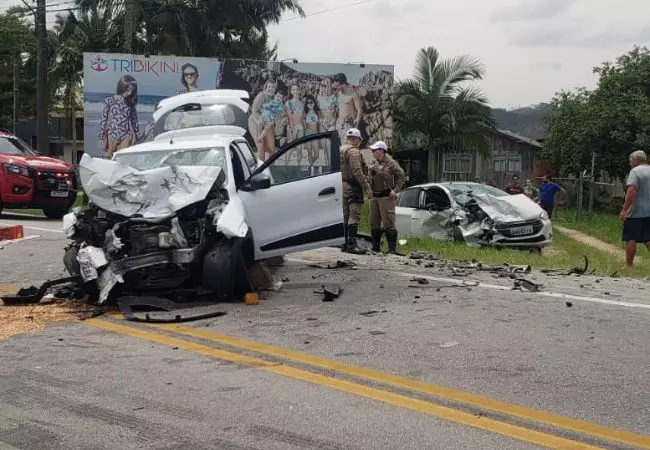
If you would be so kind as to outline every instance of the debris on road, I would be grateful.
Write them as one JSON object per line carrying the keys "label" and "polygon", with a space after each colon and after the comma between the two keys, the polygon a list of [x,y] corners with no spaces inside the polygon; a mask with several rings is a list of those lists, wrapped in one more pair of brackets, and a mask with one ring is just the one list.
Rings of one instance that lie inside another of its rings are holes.
{"label": "debris on road", "polygon": [[324,264],[311,264],[307,267],[313,268],[326,269],[326,270],[341,269],[345,268],[350,269],[356,269],[357,265],[355,262],[348,260],[338,260],[334,263]]}
{"label": "debris on road", "polygon": [[331,286],[327,287],[324,285],[322,285],[320,290],[314,291],[315,294],[322,294],[323,296],[322,302],[331,302],[340,297],[342,293],[342,288],[339,286]]}
{"label": "debris on road", "polygon": [[512,290],[518,290],[526,292],[538,292],[542,289],[543,285],[535,283],[531,281],[522,278],[518,278],[514,280],[514,285]]}
{"label": "debris on road", "polygon": [[[219,305],[211,303],[203,303],[185,304],[180,309],[178,304],[167,299],[151,296],[125,296],[118,299],[118,305],[120,310],[127,320],[164,323],[175,322],[180,322],[205,319],[217,317],[227,314],[218,308]],[[140,309],[144,307],[149,309],[145,311],[133,311],[133,307]]]}
{"label": "debris on road", "polygon": [[[26,288],[22,288],[14,295],[4,295],[0,297],[4,305],[27,305],[40,303],[50,288],[59,285],[75,283],[81,280],[79,276],[72,276],[53,280],[49,280],[42,284],[40,288],[33,286]],[[67,291],[62,291],[66,293],[60,296],[53,294],[53,298],[71,298],[67,296]],[[68,289],[71,289],[68,285]]]}
{"label": "debris on road", "polygon": [[105,310],[89,304],[83,301],[57,301],[47,303],[32,305],[28,307],[23,305],[17,306],[6,306],[0,307],[0,340],[16,335],[37,331],[44,328],[49,323],[61,321],[80,321],[103,314]]}

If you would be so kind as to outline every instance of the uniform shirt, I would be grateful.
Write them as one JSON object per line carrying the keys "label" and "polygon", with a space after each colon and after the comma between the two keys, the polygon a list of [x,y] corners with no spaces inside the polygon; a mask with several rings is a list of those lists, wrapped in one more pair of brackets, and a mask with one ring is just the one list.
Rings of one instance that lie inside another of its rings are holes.
{"label": "uniform shirt", "polygon": [[391,156],[386,154],[382,162],[375,160],[369,168],[369,182],[372,190],[377,193],[386,192],[393,190],[397,192],[402,189],[405,183],[405,174],[403,170],[400,166]]}
{"label": "uniform shirt", "polygon": [[638,191],[635,201],[628,215],[629,218],[645,218],[650,217],[650,165],[644,164],[632,168],[628,176],[627,182],[627,186],[636,186]]}
{"label": "uniform shirt", "polygon": [[543,205],[553,206],[555,193],[561,190],[561,187],[557,184],[553,182],[547,181],[540,184],[540,203]]}
{"label": "uniform shirt", "polygon": [[354,179],[363,187],[364,191],[371,190],[366,177],[367,173],[367,166],[363,157],[360,151],[357,147],[350,144],[345,144],[341,149],[341,174],[343,182],[354,183]]}

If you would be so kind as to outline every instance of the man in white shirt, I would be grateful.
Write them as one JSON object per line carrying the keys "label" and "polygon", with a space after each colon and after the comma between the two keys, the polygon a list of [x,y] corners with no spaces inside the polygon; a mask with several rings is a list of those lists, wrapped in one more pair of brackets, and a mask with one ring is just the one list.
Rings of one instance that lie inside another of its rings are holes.
{"label": "man in white shirt", "polygon": [[624,205],[619,216],[623,226],[622,238],[626,244],[625,253],[627,266],[632,267],[636,251],[636,243],[644,243],[650,251],[650,168],[648,164],[646,152],[641,151],[635,151],[629,155],[629,161],[632,168],[627,178],[627,191]]}

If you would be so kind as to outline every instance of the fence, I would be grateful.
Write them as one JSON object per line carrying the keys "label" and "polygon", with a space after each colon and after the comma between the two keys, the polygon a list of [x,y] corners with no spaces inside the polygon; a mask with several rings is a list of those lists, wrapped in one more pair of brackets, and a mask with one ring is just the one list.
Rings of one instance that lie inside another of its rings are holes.
{"label": "fence", "polygon": [[[553,178],[553,181],[560,185],[566,192],[558,194],[558,201],[556,201],[556,216],[578,220],[589,218],[593,216],[594,211],[609,212],[613,213],[620,211],[625,193],[621,182],[613,182],[597,181],[593,176],[582,174],[578,177]],[[541,181],[541,177],[535,177],[535,184]]]}

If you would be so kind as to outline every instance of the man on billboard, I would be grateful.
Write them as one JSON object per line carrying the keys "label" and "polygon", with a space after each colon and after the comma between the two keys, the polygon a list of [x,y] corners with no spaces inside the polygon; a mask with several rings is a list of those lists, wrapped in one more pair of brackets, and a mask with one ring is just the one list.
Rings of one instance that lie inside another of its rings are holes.
{"label": "man on billboard", "polygon": [[337,94],[338,117],[337,119],[336,128],[340,136],[341,142],[345,141],[347,137],[346,133],[349,128],[359,128],[363,114],[363,104],[356,87],[348,83],[345,73],[338,73],[332,77],[333,82],[332,86]]}

